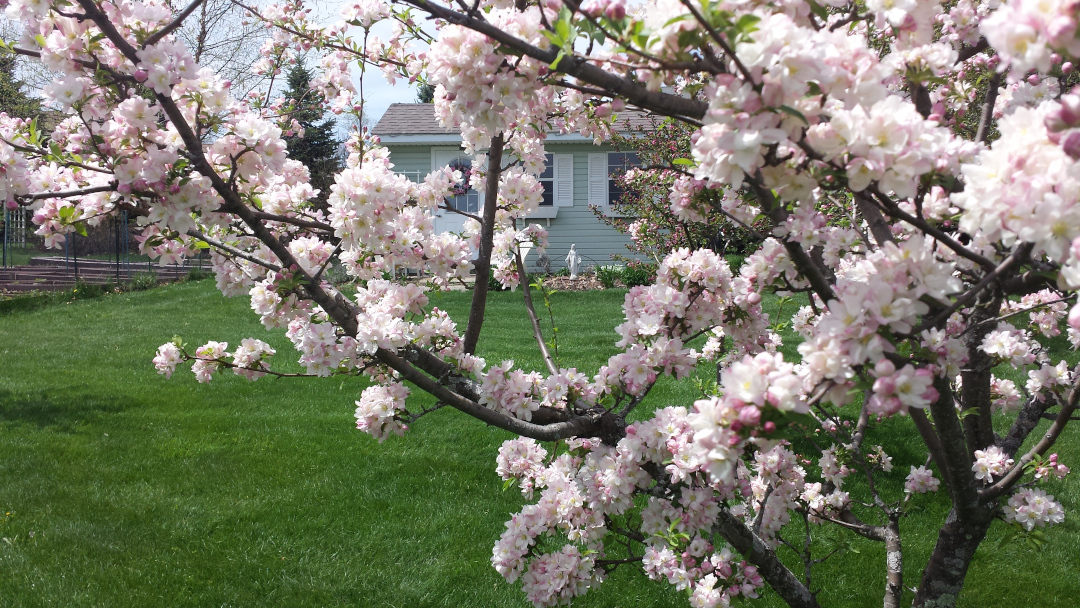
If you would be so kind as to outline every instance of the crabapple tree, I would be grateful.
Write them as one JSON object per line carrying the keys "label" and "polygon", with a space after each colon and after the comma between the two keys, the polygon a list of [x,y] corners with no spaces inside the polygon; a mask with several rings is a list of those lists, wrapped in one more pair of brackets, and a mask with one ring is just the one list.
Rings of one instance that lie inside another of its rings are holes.
{"label": "crabapple tree", "polygon": [[[717,207],[728,191],[718,188],[705,188],[702,180],[681,180],[691,155],[691,138],[696,129],[692,125],[672,119],[654,120],[652,126],[623,133],[613,132],[609,142],[618,149],[636,152],[641,166],[613,176],[623,190],[618,203],[620,212],[617,217],[598,207],[591,208],[599,220],[628,235],[632,241],[627,245],[631,253],[658,260],[672,250],[686,247],[690,249],[709,248],[721,254],[751,252],[766,238],[751,226],[739,225]],[[680,188],[673,191],[673,185],[678,181]]]}
{"label": "crabapple tree", "polygon": [[[437,169],[417,184],[397,174],[377,138],[359,133],[348,142],[349,158],[320,209],[305,166],[287,157],[283,135],[295,122],[285,101],[256,94],[236,98],[229,82],[199,64],[175,34],[203,0],[175,12],[152,0],[7,0],[7,12],[25,31],[4,50],[36,58],[61,76],[41,93],[68,116],[46,135],[32,122],[0,115],[0,194],[8,207],[31,206],[39,231],[51,245],[121,209],[140,218],[143,252],[170,262],[209,247],[222,293],[246,296],[267,328],[285,328],[308,375],[363,375],[371,381],[356,400],[357,427],[383,441],[428,413],[409,401],[412,391],[518,436],[500,448],[496,472],[517,484],[530,503],[511,517],[491,556],[494,568],[538,606],[562,605],[600,585],[612,567],[632,567],[688,593],[691,606],[727,606],[768,586],[792,607],[818,607],[810,537],[826,525],[884,544],[883,605],[954,606],[977,548],[997,519],[1026,533],[1064,521],[1064,507],[1045,491],[1069,472],[1051,451],[1080,402],[1076,370],[1044,345],[1050,336],[1080,343],[1080,93],[1068,91],[1079,50],[1077,3],[1058,1],[951,2],[796,0],[774,3],[685,0],[593,0],[359,1],[343,5],[339,22],[320,26],[299,1],[247,10],[271,28],[255,70],[270,75],[304,51],[319,57],[313,88],[332,112],[362,114],[364,78],[415,79],[436,86],[434,112],[478,159],[468,179],[487,202],[461,233],[435,233],[432,217],[463,177],[452,168]],[[546,231],[522,220],[540,201],[545,136],[568,131],[606,140],[623,104],[673,118],[690,128],[688,161],[672,165],[671,213],[689,220],[704,210],[759,229],[767,239],[736,269],[710,250],[675,249],[661,261],[655,285],[630,289],[616,334],[618,352],[592,377],[552,357],[543,339],[518,245],[544,246]],[[459,325],[429,302],[427,292],[488,272],[521,292],[545,366],[537,372],[478,357],[488,287],[476,280],[469,317]],[[153,362],[166,376],[187,361],[201,382],[227,369],[253,380],[273,373],[274,350],[256,338],[239,343],[163,344]],[[904,572],[904,521],[919,493],[946,492],[952,507],[920,572]],[[654,409],[645,399],[660,377],[687,378],[702,361],[720,364],[719,381],[698,401]],[[806,304],[790,322],[801,337],[797,360],[785,360],[762,300],[770,294],[800,294]],[[923,451],[914,462],[897,462],[873,441],[883,421],[919,442]],[[355,295],[343,293],[322,278],[332,262],[355,278]],[[392,270],[422,269],[423,284],[397,282]],[[994,374],[1000,363],[1018,370],[1020,382]],[[884,473],[911,468],[903,484]],[[851,220],[843,227],[826,220],[833,212]]]}

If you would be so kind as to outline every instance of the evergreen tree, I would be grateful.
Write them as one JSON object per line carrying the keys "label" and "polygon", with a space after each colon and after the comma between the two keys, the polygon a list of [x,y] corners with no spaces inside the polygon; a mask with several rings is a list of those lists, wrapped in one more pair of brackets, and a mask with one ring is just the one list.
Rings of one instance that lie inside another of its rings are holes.
{"label": "evergreen tree", "polygon": [[416,97],[418,103],[433,103],[435,87],[430,84],[422,83],[418,85],[417,98]]}
{"label": "evergreen tree", "polygon": [[4,53],[0,58],[0,112],[5,112],[10,116],[16,116],[22,118],[35,118],[42,114],[42,111],[39,100],[27,96],[23,91],[24,83],[17,78],[15,73],[16,67],[16,56]]}
{"label": "evergreen tree", "polygon": [[303,162],[309,169],[312,186],[320,191],[316,201],[319,206],[325,206],[335,174],[340,170],[342,163],[340,151],[341,143],[334,135],[335,122],[332,118],[323,120],[325,112],[321,96],[310,88],[311,72],[302,63],[298,63],[290,69],[287,78],[288,88],[284,95],[295,107],[292,116],[301,126],[304,132],[302,137],[296,134],[285,137],[290,158]]}

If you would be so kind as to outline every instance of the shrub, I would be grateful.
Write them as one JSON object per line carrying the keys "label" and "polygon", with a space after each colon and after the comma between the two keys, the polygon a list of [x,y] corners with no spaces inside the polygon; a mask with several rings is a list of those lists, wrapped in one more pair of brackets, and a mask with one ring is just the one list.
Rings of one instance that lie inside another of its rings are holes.
{"label": "shrub", "polygon": [[140,291],[150,289],[158,285],[158,279],[156,273],[150,272],[142,272],[135,274],[127,286],[130,291]]}
{"label": "shrub", "polygon": [[595,269],[596,278],[602,285],[606,289],[614,288],[617,282],[621,280],[623,276],[623,267],[615,265],[598,266]]}
{"label": "shrub", "polygon": [[508,289],[494,277],[493,271],[489,270],[488,283],[488,287],[489,291],[505,291]]}
{"label": "shrub", "polygon": [[627,263],[623,270],[622,275],[623,281],[627,288],[643,285],[648,285],[655,282],[658,268],[657,264],[640,260],[633,260]]}

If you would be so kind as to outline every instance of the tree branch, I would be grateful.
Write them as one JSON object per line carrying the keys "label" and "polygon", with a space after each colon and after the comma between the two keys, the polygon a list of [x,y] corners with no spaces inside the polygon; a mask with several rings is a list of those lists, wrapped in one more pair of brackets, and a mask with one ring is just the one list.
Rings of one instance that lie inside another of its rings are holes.
{"label": "tree branch", "polygon": [[779,559],[770,547],[741,521],[726,509],[721,509],[715,525],[715,530],[760,571],[759,572],[777,594],[792,608],[821,608],[814,595]]}
{"label": "tree branch", "polygon": [[190,4],[167,25],[150,36],[144,42],[144,48],[152,46],[182,25],[183,21],[187,19],[205,0],[194,0]]}
{"label": "tree branch", "polygon": [[261,260],[241,250],[216,240],[195,229],[191,229],[186,232],[187,235],[200,240],[235,257],[241,258],[275,272],[279,272],[281,267],[272,263]]}
{"label": "tree branch", "polygon": [[1042,456],[1056,441],[1068,423],[1080,400],[1080,382],[1071,389],[1068,400],[1063,405],[1056,418],[1039,442],[1030,449],[1024,456],[1017,460],[1014,466],[997,482],[980,492],[979,499],[984,504],[994,500],[1006,492],[1020,479],[1024,472],[1024,467],[1037,456]]}
{"label": "tree branch", "polygon": [[531,287],[529,283],[528,274],[525,268],[519,249],[515,249],[515,256],[522,288],[524,301],[533,330],[534,337],[536,341],[542,357],[550,374],[554,375],[558,374],[558,368],[553,359],[543,338],[543,334],[540,327],[539,320],[534,307],[531,295]]}
{"label": "tree branch", "polygon": [[485,184],[485,196],[479,255],[475,267],[475,279],[471,305],[466,329],[463,338],[463,353],[474,354],[484,320],[488,290],[488,281],[491,267],[490,263],[493,250],[493,241],[498,194],[504,139],[501,133],[492,137],[488,153],[488,169]]}

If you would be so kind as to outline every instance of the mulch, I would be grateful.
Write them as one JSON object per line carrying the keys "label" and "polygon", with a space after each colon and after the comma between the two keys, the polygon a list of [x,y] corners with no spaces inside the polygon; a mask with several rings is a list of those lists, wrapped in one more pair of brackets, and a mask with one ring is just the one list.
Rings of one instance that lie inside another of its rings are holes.
{"label": "mulch", "polygon": [[543,283],[546,288],[561,291],[586,291],[604,289],[603,285],[593,276],[580,276],[576,278],[572,278],[563,276],[555,276],[544,279]]}

